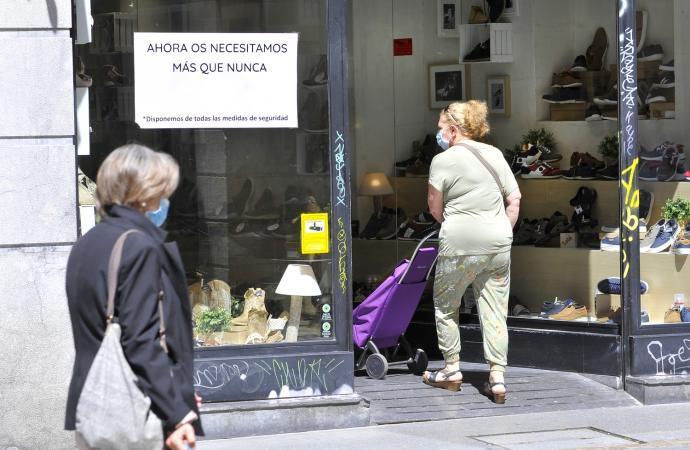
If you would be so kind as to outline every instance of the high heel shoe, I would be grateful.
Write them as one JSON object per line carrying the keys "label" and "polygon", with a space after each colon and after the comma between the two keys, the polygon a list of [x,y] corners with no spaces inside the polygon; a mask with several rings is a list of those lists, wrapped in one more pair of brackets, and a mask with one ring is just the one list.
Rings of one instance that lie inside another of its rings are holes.
{"label": "high heel shoe", "polygon": [[485,383],[485,393],[492,398],[492,401],[497,404],[504,404],[506,397],[506,392],[498,393],[494,393],[493,388],[497,386],[501,386],[505,387],[506,386],[504,382],[489,382],[491,381]]}
{"label": "high heel shoe", "polygon": [[448,372],[444,372],[440,370],[439,371],[427,372],[422,377],[424,383],[430,386],[449,390],[455,392],[461,390],[462,380],[449,380],[448,378],[456,374],[462,373],[458,370]]}

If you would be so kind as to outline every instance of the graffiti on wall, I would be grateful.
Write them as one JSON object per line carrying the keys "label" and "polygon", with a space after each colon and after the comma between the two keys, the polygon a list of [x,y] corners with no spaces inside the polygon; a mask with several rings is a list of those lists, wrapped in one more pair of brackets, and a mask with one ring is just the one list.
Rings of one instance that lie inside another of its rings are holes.
{"label": "graffiti on wall", "polygon": [[196,367],[193,379],[195,388],[200,389],[202,393],[221,389],[229,385],[234,385],[232,389],[247,394],[257,394],[264,393],[267,398],[277,398],[333,394],[352,393],[352,387],[347,385],[338,385],[336,378],[336,369],[344,363],[344,359],[339,359],[327,357],[315,357],[313,358],[281,359],[263,359],[248,361],[242,360],[238,361],[215,363],[201,363]]}
{"label": "graffiti on wall", "polygon": [[625,203],[623,213],[623,226],[621,232],[621,244],[623,264],[623,278],[627,278],[630,270],[630,258],[625,249],[625,240],[629,243],[633,241],[633,235],[637,232],[639,224],[638,212],[639,208],[639,190],[636,184],[636,180],[639,161],[635,146],[637,131],[635,121],[637,114],[637,85],[635,77],[636,44],[633,29],[627,26],[622,36],[619,67],[620,87],[621,119],[623,123],[623,132],[620,137],[622,150],[627,158],[621,158],[622,161],[630,161],[627,165],[621,163],[621,184],[625,198]]}
{"label": "graffiti on wall", "polygon": [[665,353],[662,342],[655,340],[650,342],[647,346],[647,351],[655,363],[657,375],[669,375],[686,374],[690,368],[690,339],[683,339],[683,343],[678,348],[671,352]]}
{"label": "graffiti on wall", "polygon": [[[349,203],[347,198],[347,194],[345,172],[346,168],[345,145],[345,141],[343,133],[336,130],[336,137],[334,141],[334,150],[336,177],[336,207],[341,206],[347,208]],[[337,232],[336,236],[337,240],[338,262],[338,280],[340,289],[342,294],[346,294],[348,277],[347,272],[347,258],[348,254],[347,235],[345,227],[348,226],[342,216],[338,216],[336,220],[337,226]]]}

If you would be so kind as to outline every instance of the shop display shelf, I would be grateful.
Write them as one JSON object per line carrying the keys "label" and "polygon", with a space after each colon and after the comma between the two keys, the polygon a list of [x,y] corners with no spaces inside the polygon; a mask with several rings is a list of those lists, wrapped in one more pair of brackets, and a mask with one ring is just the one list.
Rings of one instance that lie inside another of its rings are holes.
{"label": "shop display shelf", "polygon": [[[459,25],[459,42],[460,46],[459,59],[459,64],[512,63],[514,60],[513,37],[513,23],[487,23],[485,24],[463,24]],[[490,40],[490,56],[489,60],[481,61],[464,61],[464,57],[473,50],[476,45],[488,39]]]}

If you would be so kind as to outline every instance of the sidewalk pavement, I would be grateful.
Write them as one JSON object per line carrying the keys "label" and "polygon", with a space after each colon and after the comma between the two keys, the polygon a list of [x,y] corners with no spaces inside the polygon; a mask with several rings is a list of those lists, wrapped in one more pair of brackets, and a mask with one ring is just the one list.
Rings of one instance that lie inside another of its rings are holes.
{"label": "sidewalk pavement", "polygon": [[549,412],[537,412],[513,415],[454,419],[372,426],[362,428],[327,430],[277,435],[247,437],[224,440],[200,441],[196,447],[200,450],[259,449],[341,449],[364,448],[387,449],[443,449],[476,448],[531,449],[602,449],[655,448],[690,449],[690,430],[686,421],[690,414],[690,404],[672,404],[674,405],[632,406]]}

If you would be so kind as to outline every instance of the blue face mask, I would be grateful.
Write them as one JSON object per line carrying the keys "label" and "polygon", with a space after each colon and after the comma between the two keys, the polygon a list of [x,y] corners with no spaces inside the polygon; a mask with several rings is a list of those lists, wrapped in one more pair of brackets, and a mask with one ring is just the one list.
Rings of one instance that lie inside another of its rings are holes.
{"label": "blue face mask", "polygon": [[450,147],[450,143],[449,140],[445,139],[443,136],[443,129],[442,129],[437,132],[436,139],[438,144],[444,151],[448,149]]}
{"label": "blue face mask", "polygon": [[167,218],[170,203],[168,199],[164,198],[160,202],[159,208],[154,211],[147,211],[145,214],[149,220],[153,223],[158,227],[161,227],[165,222]]}

